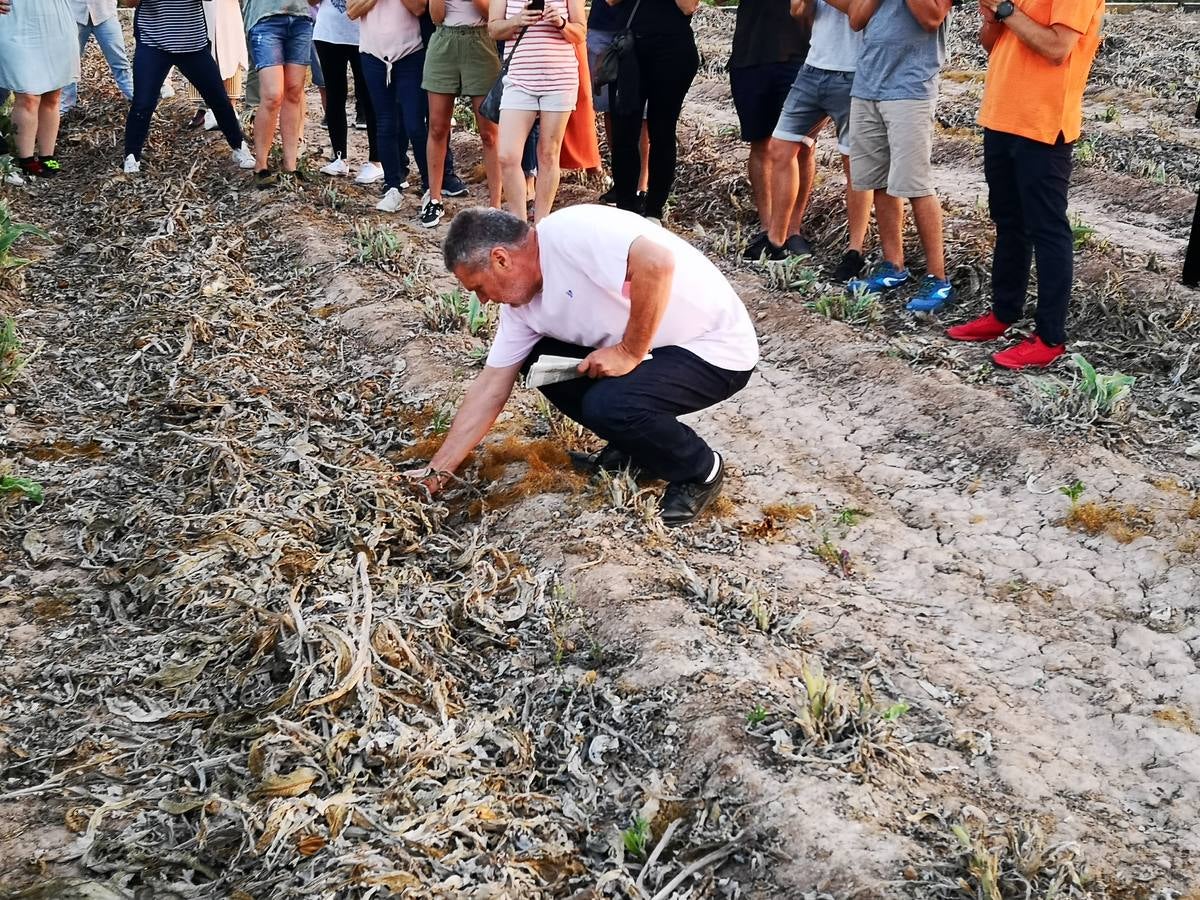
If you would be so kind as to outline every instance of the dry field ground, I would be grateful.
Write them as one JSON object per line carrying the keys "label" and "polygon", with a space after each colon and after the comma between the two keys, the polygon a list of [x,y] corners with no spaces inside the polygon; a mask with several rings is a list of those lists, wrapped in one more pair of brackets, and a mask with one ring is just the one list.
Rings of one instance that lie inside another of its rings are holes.
{"label": "dry field ground", "polygon": [[[765,359],[746,391],[697,421],[731,462],[728,497],[698,526],[666,533],[651,516],[656,487],[620,479],[588,484],[566,471],[562,449],[588,440],[523,391],[451,493],[434,504],[414,495],[397,473],[434,447],[486,344],[492,320],[466,303],[438,263],[438,233],[414,228],[417,194],[398,218],[374,213],[372,192],[319,179],[264,195],[229,167],[219,137],[182,131],[183,101],[163,106],[141,178],[118,176],[120,120],[112,88],[96,88],[64,129],[65,176],[56,183],[2,190],[16,217],[52,233],[18,245],[35,263],[0,286],[0,313],[15,317],[27,363],[0,401],[4,469],[44,486],[43,504],[0,496],[0,896],[32,898],[806,898],[1199,898],[1200,876],[1200,295],[1176,284],[1200,170],[1200,16],[1156,11],[1110,17],[1090,90],[1073,194],[1079,241],[1072,346],[1101,372],[1137,378],[1126,402],[1098,410],[1092,386],[1069,364],[1041,383],[991,369],[983,348],[952,346],[937,323],[911,321],[900,299],[844,310],[821,279],[841,248],[838,163],[825,139],[813,212],[818,260],[766,268],[737,258],[752,221],[724,67],[733,13],[706,9],[696,23],[704,61],[681,125],[683,170],[669,226],[691,237],[728,271],[758,322]],[[986,307],[990,239],[975,114],[984,66],[961,14],[945,79],[937,151],[953,275],[963,298],[946,323]],[[576,178],[563,186],[564,203],[589,199],[597,189]],[[471,134],[457,135],[464,170],[476,159]]]}

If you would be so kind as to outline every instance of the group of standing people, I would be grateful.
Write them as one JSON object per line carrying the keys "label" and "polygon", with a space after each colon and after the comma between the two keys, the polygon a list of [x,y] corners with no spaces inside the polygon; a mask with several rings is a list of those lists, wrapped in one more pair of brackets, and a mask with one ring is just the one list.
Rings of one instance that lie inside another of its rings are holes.
{"label": "group of standing people", "polygon": [[[954,298],[946,269],[941,206],[935,189],[932,155],[939,72],[944,61],[947,24],[954,0],[768,0],[739,6],[730,76],[744,139],[751,143],[750,172],[761,228],[745,251],[748,258],[782,259],[811,252],[801,233],[814,167],[813,150],[819,131],[832,119],[845,168],[848,245],[834,274],[851,292],[872,295],[894,290],[913,278],[904,261],[904,201],[911,207],[924,257],[925,274],[906,307],[916,313],[936,313]],[[1043,3],[979,0],[980,42],[990,55],[979,120],[984,129],[984,168],[989,190],[989,209],[997,230],[993,267],[993,311],[947,332],[954,341],[989,341],[1001,337],[1022,316],[1033,258],[1037,259],[1038,301],[1035,332],[1028,340],[992,355],[997,365],[1014,369],[1047,366],[1065,352],[1067,313],[1072,283],[1073,237],[1066,210],[1072,148],[1081,131],[1083,91],[1099,44],[1105,0],[1053,0]],[[864,273],[864,243],[873,206],[883,261]]]}

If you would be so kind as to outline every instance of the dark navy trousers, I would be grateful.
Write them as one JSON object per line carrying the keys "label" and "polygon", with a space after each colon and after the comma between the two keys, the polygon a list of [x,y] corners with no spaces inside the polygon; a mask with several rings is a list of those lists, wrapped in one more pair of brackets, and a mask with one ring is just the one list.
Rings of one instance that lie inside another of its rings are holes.
{"label": "dark navy trousers", "polygon": [[[708,476],[714,464],[713,451],[693,429],[678,421],[678,416],[705,409],[732,396],[746,386],[752,371],[733,371],[714,366],[682,347],[670,346],[652,349],[650,358],[622,377],[593,379],[584,377],[539,388],[554,407],[631,457],[635,465],[649,475],[671,482],[700,480]],[[525,372],[542,354],[580,358],[586,357],[593,350],[549,338],[540,339],[525,362]]]}

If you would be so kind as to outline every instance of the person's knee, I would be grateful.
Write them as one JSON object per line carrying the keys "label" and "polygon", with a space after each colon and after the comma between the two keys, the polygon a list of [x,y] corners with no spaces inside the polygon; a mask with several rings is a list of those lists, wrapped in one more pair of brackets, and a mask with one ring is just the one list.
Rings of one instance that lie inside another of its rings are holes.
{"label": "person's knee", "polygon": [[587,392],[581,405],[581,413],[586,425],[599,433],[614,435],[629,433],[639,429],[646,416],[646,411],[630,401],[623,391],[610,389],[608,384],[600,383]]}
{"label": "person's knee", "polygon": [[774,165],[787,165],[796,159],[803,145],[798,143],[770,137],[765,151],[768,160]]}
{"label": "person's knee", "polygon": [[427,137],[440,145],[446,143],[449,138],[451,130],[449,120],[435,120],[431,118],[428,123]]}
{"label": "person's knee", "polygon": [[523,152],[523,147],[519,145],[515,146],[508,144],[501,143],[499,146],[498,157],[501,167],[505,169],[520,169],[522,164]]}
{"label": "person's knee", "polygon": [[286,82],[283,91],[283,97],[288,103],[297,104],[303,102],[304,90],[304,82],[301,80],[290,80]]}
{"label": "person's knee", "polygon": [[553,169],[557,169],[560,163],[560,156],[561,144],[558,142],[544,141],[539,141],[537,148],[538,171],[541,172]]}
{"label": "person's knee", "polygon": [[491,150],[497,146],[497,133],[495,127],[478,127],[478,133],[481,145],[486,150]]}
{"label": "person's knee", "polygon": [[14,109],[29,114],[35,113],[41,102],[41,95],[18,93],[14,97]]}

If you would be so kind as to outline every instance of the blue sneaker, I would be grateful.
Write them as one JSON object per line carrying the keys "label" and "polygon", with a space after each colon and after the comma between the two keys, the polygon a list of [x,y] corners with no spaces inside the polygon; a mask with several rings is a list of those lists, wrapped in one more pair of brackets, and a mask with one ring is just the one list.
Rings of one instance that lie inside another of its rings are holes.
{"label": "blue sneaker", "polygon": [[935,313],[947,304],[953,297],[953,290],[949,281],[927,274],[922,280],[917,293],[909,302],[906,307],[909,311],[921,313]]}
{"label": "blue sneaker", "polygon": [[468,187],[457,174],[451,172],[444,175],[443,186],[443,195],[449,197],[459,197],[468,194]]}
{"label": "blue sneaker", "polygon": [[884,261],[877,266],[864,278],[855,278],[847,282],[846,287],[847,294],[863,293],[868,294],[878,294],[896,288],[910,279],[910,272],[906,269],[900,269],[890,262]]}

